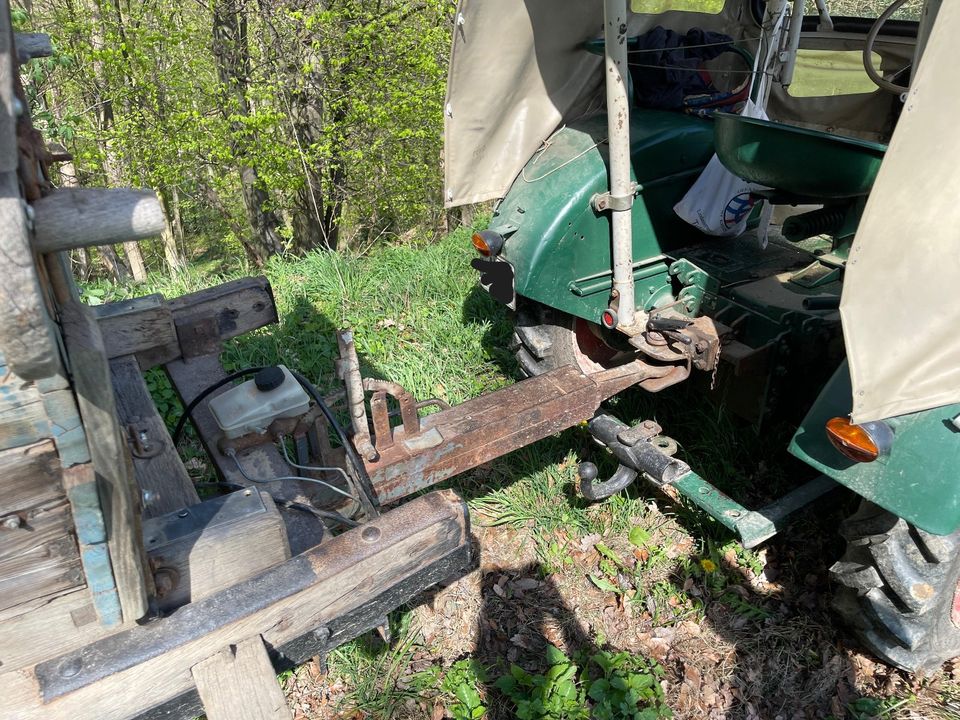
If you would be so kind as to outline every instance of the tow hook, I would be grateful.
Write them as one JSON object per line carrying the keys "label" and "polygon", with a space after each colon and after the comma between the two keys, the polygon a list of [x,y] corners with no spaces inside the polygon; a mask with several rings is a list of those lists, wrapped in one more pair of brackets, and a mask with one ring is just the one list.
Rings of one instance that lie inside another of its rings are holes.
{"label": "tow hook", "polygon": [[587,423],[587,429],[597,442],[610,450],[620,463],[617,469],[609,479],[597,482],[599,471],[593,462],[584,462],[579,465],[580,491],[585,498],[595,501],[609,497],[627,487],[642,473],[658,486],[672,483],[690,471],[689,466],[665,452],[663,448],[676,448],[675,442],[661,435],[661,428],[655,421],[647,420],[630,427],[608,414],[599,413]]}

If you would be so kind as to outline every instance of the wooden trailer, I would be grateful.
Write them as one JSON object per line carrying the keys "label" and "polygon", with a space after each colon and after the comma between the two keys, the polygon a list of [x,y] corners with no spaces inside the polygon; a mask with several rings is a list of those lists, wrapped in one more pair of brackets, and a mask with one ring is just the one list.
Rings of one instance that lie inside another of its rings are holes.
{"label": "wooden trailer", "polygon": [[[211,412],[210,400],[230,388],[219,358],[224,341],[278,320],[267,279],[248,278],[170,300],[156,295],[91,308],[83,304],[70,272],[69,250],[151,238],[163,229],[163,216],[154,192],[138,190],[52,187],[47,169],[58,159],[33,129],[19,80],[18,64],[50,51],[49,38],[13,34],[7,2],[0,2],[0,403],[0,719],[23,720],[162,718],[289,718],[275,673],[377,627],[387,634],[386,614],[436,583],[461,575],[472,566],[469,518],[464,502],[452,491],[420,492],[435,483],[592,416],[602,401],[656,372],[635,363],[588,377],[567,367],[421,418],[421,404],[396,383],[361,378],[350,332],[340,332],[342,391],[324,398],[299,375],[311,398],[308,410],[242,436],[227,438]],[[201,499],[149,394],[142,372],[162,365],[183,400],[224,491]],[[349,418],[349,437],[328,407],[338,403]]]}

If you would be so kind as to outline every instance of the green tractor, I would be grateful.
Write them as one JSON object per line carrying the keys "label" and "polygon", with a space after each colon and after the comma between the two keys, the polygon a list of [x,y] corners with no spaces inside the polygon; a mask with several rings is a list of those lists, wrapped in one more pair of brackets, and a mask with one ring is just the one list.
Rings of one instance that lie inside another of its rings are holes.
{"label": "green tractor", "polygon": [[960,148],[953,125],[960,116],[950,45],[960,33],[960,6],[938,0],[898,0],[872,17],[847,17],[823,1],[795,0],[623,0],[462,2],[457,17],[446,109],[446,199],[448,206],[495,201],[491,223],[473,236],[481,286],[514,312],[516,360],[529,377],[570,364],[589,374],[628,364],[645,369],[639,388],[652,393],[700,375],[724,393],[726,407],[758,425],[773,411],[797,418],[788,451],[823,474],[765,509],[748,510],[679,463],[649,443],[657,435],[600,413],[588,428],[623,463],[613,478],[600,482],[594,465],[581,465],[582,490],[590,499],[606,497],[643,475],[660,485],[670,484],[753,546],[773,535],[786,514],[839,483],[863,497],[860,509],[841,526],[848,550],[833,566],[834,606],[870,650],[889,663],[911,671],[929,670],[960,653],[960,315],[954,291],[960,283],[957,243]]}

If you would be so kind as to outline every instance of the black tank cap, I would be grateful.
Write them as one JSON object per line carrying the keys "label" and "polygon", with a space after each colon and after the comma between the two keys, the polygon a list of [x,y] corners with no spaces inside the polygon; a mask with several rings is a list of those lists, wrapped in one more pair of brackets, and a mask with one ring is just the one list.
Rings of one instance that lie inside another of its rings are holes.
{"label": "black tank cap", "polygon": [[285,380],[285,376],[281,368],[274,366],[264,368],[255,374],[254,381],[256,386],[259,391],[266,392],[271,391],[281,386]]}

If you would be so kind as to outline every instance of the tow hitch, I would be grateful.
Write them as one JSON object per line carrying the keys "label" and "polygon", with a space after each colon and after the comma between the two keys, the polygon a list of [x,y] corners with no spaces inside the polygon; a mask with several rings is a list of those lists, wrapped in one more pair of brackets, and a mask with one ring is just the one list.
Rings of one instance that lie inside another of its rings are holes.
{"label": "tow hitch", "polygon": [[776,534],[784,525],[789,515],[838,486],[831,478],[821,475],[758,510],[751,510],[738,503],[691,470],[688,465],[672,456],[677,450],[677,442],[661,434],[661,428],[654,420],[646,420],[630,427],[608,414],[598,413],[587,423],[587,430],[600,445],[608,449],[620,463],[613,475],[605,481],[597,481],[599,473],[595,463],[586,461],[579,464],[580,491],[588,500],[601,500],[625,489],[640,475],[670,495],[677,494],[691,501],[737,535],[746,547],[753,547]]}

